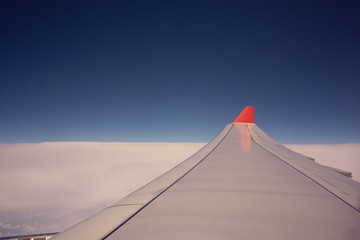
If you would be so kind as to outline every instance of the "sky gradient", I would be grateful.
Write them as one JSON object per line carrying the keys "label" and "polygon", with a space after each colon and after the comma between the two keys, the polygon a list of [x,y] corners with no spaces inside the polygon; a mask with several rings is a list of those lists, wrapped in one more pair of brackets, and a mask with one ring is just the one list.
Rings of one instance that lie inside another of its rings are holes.
{"label": "sky gradient", "polygon": [[61,141],[207,142],[218,134],[226,124],[232,122],[246,105],[255,106],[256,122],[264,131],[281,143],[339,143],[360,142],[360,30],[359,2],[352,1],[169,1],[14,1],[2,0],[0,6],[0,143]]}

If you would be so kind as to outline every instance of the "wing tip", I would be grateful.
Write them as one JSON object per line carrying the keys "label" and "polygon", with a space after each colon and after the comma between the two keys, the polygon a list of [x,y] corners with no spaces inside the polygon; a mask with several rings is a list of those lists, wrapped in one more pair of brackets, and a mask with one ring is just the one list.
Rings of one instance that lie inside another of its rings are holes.
{"label": "wing tip", "polygon": [[239,115],[233,122],[234,123],[255,123],[255,108],[252,106],[246,106],[242,112]]}

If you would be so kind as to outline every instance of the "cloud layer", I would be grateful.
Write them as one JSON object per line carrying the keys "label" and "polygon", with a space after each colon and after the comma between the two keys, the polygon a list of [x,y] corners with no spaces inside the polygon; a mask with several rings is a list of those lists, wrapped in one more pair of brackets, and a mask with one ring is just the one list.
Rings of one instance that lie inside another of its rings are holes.
{"label": "cloud layer", "polygon": [[110,205],[173,167],[194,153],[205,144],[199,143],[109,143],[87,142],[58,142],[54,143],[16,144],[0,144],[0,230],[3,235],[31,234],[32,233],[62,231],[105,207]]}
{"label": "cloud layer", "polygon": [[[190,156],[203,146],[203,143],[110,143],[88,142],[57,142],[53,143],[13,144],[0,144],[0,236],[4,236],[26,234],[61,231],[90,216],[96,212],[110,205],[170,169]],[[360,144],[341,144],[339,145],[287,145],[292,149],[315,158],[320,163],[352,172],[355,180],[360,181]]]}

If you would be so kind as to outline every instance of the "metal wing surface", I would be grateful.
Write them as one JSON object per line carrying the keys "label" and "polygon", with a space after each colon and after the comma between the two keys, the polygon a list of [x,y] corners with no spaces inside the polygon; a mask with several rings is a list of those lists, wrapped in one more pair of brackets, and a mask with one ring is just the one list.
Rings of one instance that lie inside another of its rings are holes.
{"label": "metal wing surface", "polygon": [[360,183],[353,180],[325,166],[318,164],[311,159],[287,149],[266,135],[254,122],[254,109],[248,106],[232,124],[227,125],[221,133],[197,153],[173,169],[118,202],[60,234],[52,239],[137,239],[277,239],[360,239]]}

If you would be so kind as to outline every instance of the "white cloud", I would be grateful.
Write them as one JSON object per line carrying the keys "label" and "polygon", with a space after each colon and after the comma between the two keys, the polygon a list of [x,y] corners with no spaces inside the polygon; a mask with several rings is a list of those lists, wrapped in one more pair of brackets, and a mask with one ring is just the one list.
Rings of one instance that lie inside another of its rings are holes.
{"label": "white cloud", "polygon": [[6,223],[0,222],[0,228],[7,229],[11,229],[11,230],[20,228],[20,225],[14,225]]}
{"label": "white cloud", "polygon": [[[10,144],[0,144],[0,214],[1,218],[0,227],[0,235],[14,235],[61,231],[90,216],[96,212],[112,204],[184,160],[203,146],[203,143],[108,143],[86,142],[59,142],[57,143]],[[355,179],[359,181],[360,173],[360,144],[344,145],[290,145],[291,149],[313,157],[320,163],[346,170],[352,171]]]}
{"label": "white cloud", "polygon": [[90,216],[96,212],[112,204],[171,168],[185,159],[202,147],[203,143],[109,143],[87,142],[58,142],[56,143],[15,144],[0,144],[0,214],[2,221],[7,221],[0,226],[0,232],[12,235],[61,231]]}

